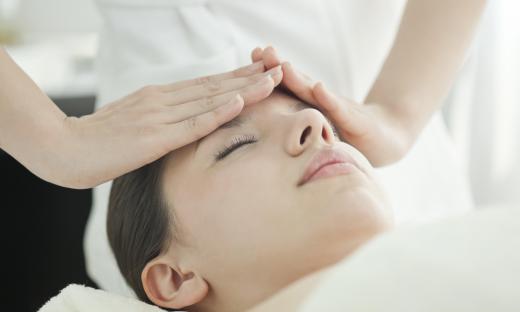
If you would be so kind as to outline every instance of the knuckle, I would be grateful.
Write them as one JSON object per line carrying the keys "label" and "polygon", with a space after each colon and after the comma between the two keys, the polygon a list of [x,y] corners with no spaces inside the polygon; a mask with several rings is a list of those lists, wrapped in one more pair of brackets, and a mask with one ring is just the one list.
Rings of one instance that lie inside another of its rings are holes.
{"label": "knuckle", "polygon": [[155,133],[155,127],[153,126],[148,125],[144,125],[140,127],[139,127],[138,131],[138,135],[141,137],[147,137]]}
{"label": "knuckle", "polygon": [[244,70],[240,68],[238,69],[234,69],[236,70],[231,71],[231,77],[236,78],[240,77],[243,74]]}
{"label": "knuckle", "polygon": [[195,117],[190,117],[190,118],[186,120],[185,125],[187,130],[190,131],[194,131],[197,127],[199,123],[199,117],[197,116],[193,116]]}
{"label": "knuckle", "polygon": [[150,96],[159,93],[159,87],[155,85],[147,85],[149,86],[145,86],[140,89],[139,89],[138,93],[142,96]]}
{"label": "knuckle", "polygon": [[160,93],[151,93],[147,95],[143,98],[149,103],[160,103],[164,98],[164,96]]}
{"label": "knuckle", "polygon": [[264,76],[265,75],[261,74],[259,75],[253,75],[246,77],[246,81],[249,83],[255,83],[261,80]]}
{"label": "knuckle", "polygon": [[212,111],[211,112],[211,117],[213,117],[209,120],[212,122],[217,123],[223,118],[225,114],[224,113],[225,111],[223,107],[220,107]]}
{"label": "knuckle", "polygon": [[202,137],[206,135],[209,131],[207,130],[208,126],[208,120],[202,120],[199,116],[195,116],[195,117],[190,118],[187,122],[186,126],[188,131],[193,137],[197,139]]}
{"label": "knuckle", "polygon": [[204,97],[201,101],[200,107],[203,109],[205,109],[213,107],[214,103],[214,98],[212,97]]}
{"label": "knuckle", "polygon": [[219,81],[209,79],[211,80],[203,84],[203,87],[210,92],[216,92],[220,90],[221,88],[221,82]]}
{"label": "knuckle", "polygon": [[200,85],[204,85],[204,84],[209,82],[210,81],[210,77],[208,76],[204,76],[196,78],[196,84]]}
{"label": "knuckle", "polygon": [[156,115],[160,115],[165,113],[168,111],[166,107],[162,105],[149,105],[148,110],[149,113],[154,116]]}

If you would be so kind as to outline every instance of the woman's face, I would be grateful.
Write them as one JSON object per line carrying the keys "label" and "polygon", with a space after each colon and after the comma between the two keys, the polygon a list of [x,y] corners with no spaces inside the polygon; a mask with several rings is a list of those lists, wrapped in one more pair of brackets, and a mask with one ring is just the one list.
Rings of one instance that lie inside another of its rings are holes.
{"label": "woman's face", "polygon": [[[351,146],[335,138],[331,126],[321,112],[297,100],[278,91],[262,102],[245,108],[240,115],[241,123],[234,119],[231,124],[216,131],[197,142],[171,153],[167,161],[163,185],[166,199],[176,215],[176,224],[182,244],[172,246],[181,260],[195,267],[209,284],[215,297],[235,301],[235,305],[250,304],[262,299],[303,275],[338,261],[367,239],[386,228],[390,221],[383,194],[374,179],[371,166],[364,156]],[[341,150],[350,155],[358,165],[349,173],[316,179],[299,186],[299,181],[313,158],[319,151],[331,148]],[[247,142],[224,157],[221,151],[237,142]]]}

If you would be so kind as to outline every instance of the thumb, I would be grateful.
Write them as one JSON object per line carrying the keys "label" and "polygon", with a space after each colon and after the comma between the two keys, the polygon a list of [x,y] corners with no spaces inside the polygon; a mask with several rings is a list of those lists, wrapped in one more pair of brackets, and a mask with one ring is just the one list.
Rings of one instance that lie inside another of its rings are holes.
{"label": "thumb", "polygon": [[332,122],[337,126],[339,132],[344,136],[355,136],[364,135],[369,128],[372,122],[371,118],[363,111],[362,105],[348,99],[339,97],[326,88],[320,81],[313,88],[313,93],[318,105]]}

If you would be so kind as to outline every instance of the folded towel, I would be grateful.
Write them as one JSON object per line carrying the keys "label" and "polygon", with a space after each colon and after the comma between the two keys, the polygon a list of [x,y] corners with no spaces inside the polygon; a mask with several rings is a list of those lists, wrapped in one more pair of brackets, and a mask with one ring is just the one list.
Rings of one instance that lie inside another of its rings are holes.
{"label": "folded towel", "polygon": [[71,284],[66,287],[56,296],[50,299],[38,312],[89,312],[94,311],[98,312],[109,311],[156,312],[164,312],[165,310],[159,308],[145,303],[133,298],[126,297],[93,288],[75,284]]}

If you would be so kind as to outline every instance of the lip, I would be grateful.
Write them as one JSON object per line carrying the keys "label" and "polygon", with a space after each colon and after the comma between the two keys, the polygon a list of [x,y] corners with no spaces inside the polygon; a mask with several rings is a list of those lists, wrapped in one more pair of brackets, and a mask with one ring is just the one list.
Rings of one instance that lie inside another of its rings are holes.
{"label": "lip", "polygon": [[316,153],[307,166],[305,171],[298,183],[298,186],[302,186],[312,180],[337,175],[346,174],[352,171],[352,167],[360,168],[351,155],[345,151],[335,148],[327,148],[321,150]]}

